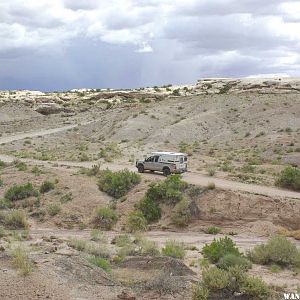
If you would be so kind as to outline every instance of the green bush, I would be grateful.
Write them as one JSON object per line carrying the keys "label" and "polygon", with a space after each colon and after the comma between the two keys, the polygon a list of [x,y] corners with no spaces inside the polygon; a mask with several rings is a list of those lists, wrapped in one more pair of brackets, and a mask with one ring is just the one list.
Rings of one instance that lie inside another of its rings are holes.
{"label": "green bush", "polygon": [[192,300],[206,300],[208,299],[209,291],[207,288],[199,284],[195,285],[194,284],[193,289]]}
{"label": "green bush", "polygon": [[99,174],[100,170],[100,165],[93,165],[91,169],[87,168],[81,168],[80,173],[84,174],[91,177],[92,176],[97,176]]}
{"label": "green bush", "polygon": [[237,256],[233,254],[229,253],[230,254],[227,254],[220,259],[217,265],[219,268],[227,270],[231,267],[235,266],[239,266],[243,269],[247,270],[251,268],[252,267],[251,262],[247,259],[241,256]]}
{"label": "green bush", "polygon": [[99,228],[107,230],[111,230],[112,228],[116,223],[118,219],[118,217],[115,211],[108,207],[100,207],[96,209],[94,219],[93,217],[93,222],[96,228]]}
{"label": "green bush", "polygon": [[39,190],[41,191],[39,192],[43,194],[44,193],[50,192],[49,191],[54,189],[55,187],[54,183],[47,180],[45,180],[41,185]]}
{"label": "green bush", "polygon": [[99,172],[99,176],[98,185],[99,189],[116,198],[119,198],[125,195],[131,189],[139,183],[140,183],[141,179],[140,175],[130,171],[126,170],[115,172],[108,170],[104,170]]}
{"label": "green bush", "polygon": [[26,171],[27,169],[27,165],[23,162],[20,161],[20,160],[17,160],[13,161],[14,166],[20,171]]}
{"label": "green bush", "polygon": [[13,210],[6,213],[5,216],[4,222],[7,228],[8,227],[10,229],[24,229],[28,228],[28,222],[27,222],[25,214],[21,211],[17,210]]}
{"label": "green bush", "polygon": [[208,234],[212,234],[215,235],[221,232],[221,229],[218,227],[210,226],[212,227],[208,227],[207,232]]}
{"label": "green bush", "polygon": [[10,200],[4,199],[0,199],[0,210],[4,209],[8,209],[13,207],[14,205]]}
{"label": "green bush", "polygon": [[214,291],[220,290],[224,289],[229,285],[230,281],[228,273],[225,270],[219,269],[216,267],[210,267],[212,268],[204,269],[202,272],[202,279],[203,283],[209,290]]}
{"label": "green bush", "polygon": [[141,211],[131,211],[133,212],[129,213],[127,220],[127,224],[126,225],[127,229],[131,232],[142,231],[146,231],[147,229],[147,221]]}
{"label": "green bush", "polygon": [[145,218],[148,222],[154,222],[160,219],[161,215],[161,210],[158,204],[150,198],[146,196],[139,202],[138,207],[143,214]]}
{"label": "green bush", "polygon": [[3,185],[3,181],[0,177],[0,187],[4,186]]}
{"label": "green bush", "polygon": [[140,255],[145,256],[157,256],[161,253],[160,252],[155,242],[149,240],[145,238],[140,238],[138,241],[138,246],[140,247],[139,252]]}
{"label": "green bush", "polygon": [[252,277],[246,277],[246,278],[242,284],[241,288],[241,292],[256,299],[268,299],[271,295],[271,291],[268,287],[260,278]]}
{"label": "green bush", "polygon": [[202,252],[203,256],[213,263],[216,263],[223,257],[227,254],[233,254],[237,256],[241,255],[238,249],[235,244],[231,239],[226,236],[226,237],[218,239],[218,240],[214,239],[214,240],[211,244],[207,244],[203,247]]}
{"label": "green bush", "polygon": [[42,172],[43,174],[42,168],[41,170],[38,166],[34,166],[31,171],[35,176],[39,176]]}
{"label": "green bush", "polygon": [[123,259],[127,256],[134,256],[138,255],[138,250],[135,244],[127,244],[120,248],[117,252],[118,257],[122,259]]}
{"label": "green bush", "polygon": [[300,169],[296,167],[291,167],[289,166],[284,169],[278,177],[275,183],[278,186],[291,189],[296,191],[300,191]]}
{"label": "green bush", "polygon": [[92,241],[100,241],[104,243],[107,242],[106,238],[102,231],[101,231],[97,229],[92,229],[91,234],[90,232],[90,237]]}
{"label": "green bush", "polygon": [[27,250],[27,249],[20,245],[18,246],[12,250],[11,254],[13,265],[16,269],[18,269],[20,273],[24,276],[25,276],[29,275],[32,271],[33,267],[33,265],[29,258],[29,254]]}
{"label": "green bush", "polygon": [[274,236],[268,240],[266,244],[256,245],[253,250],[249,252],[249,256],[251,260],[255,263],[266,265],[271,264],[277,264],[281,266],[298,266],[298,260],[300,256],[300,252],[297,248],[295,244],[294,244],[289,240],[285,237],[281,236]]}
{"label": "green bush", "polygon": [[48,213],[50,216],[54,216],[58,214],[61,210],[61,206],[60,205],[55,203],[52,203],[48,205],[47,208]]}
{"label": "green bush", "polygon": [[180,259],[183,259],[185,255],[185,249],[183,244],[178,242],[174,240],[167,240],[164,247],[163,247],[161,251],[164,256],[167,256]]}
{"label": "green bush", "polygon": [[161,202],[168,204],[175,204],[179,202],[179,201],[183,199],[183,193],[182,193],[188,186],[188,184],[182,180],[180,175],[170,175],[163,181],[159,183],[153,184],[151,184],[146,194],[146,197],[158,203]]}
{"label": "green bush", "polygon": [[[226,294],[231,299],[230,295],[237,293],[242,294],[245,298],[254,299],[268,299],[271,295],[270,289],[268,287],[260,278],[252,277],[248,277],[245,269],[240,266],[236,265],[227,269],[229,270],[223,270],[216,267],[204,267],[202,273],[202,280],[194,291],[193,295],[196,295],[193,299],[197,300],[206,299],[205,297],[212,292],[215,299],[227,299]],[[199,298],[195,297],[199,294]]]}
{"label": "green bush", "polygon": [[102,269],[107,272],[110,272],[111,270],[110,264],[109,261],[101,257],[93,256],[92,256],[88,259],[89,261],[89,262],[96,266],[101,268]]}
{"label": "green bush", "polygon": [[123,247],[127,245],[132,243],[132,241],[129,235],[125,234],[124,234],[116,236],[112,241],[112,244],[114,244],[119,247]]}
{"label": "green bush", "polygon": [[26,183],[28,184],[20,185],[15,185],[9,188],[5,193],[5,198],[12,201],[21,200],[32,196],[36,196],[37,194],[36,190],[33,187],[31,183]]}
{"label": "green bush", "polygon": [[84,251],[86,249],[87,243],[85,240],[75,238],[71,238],[67,243],[69,247],[76,249],[78,251]]}
{"label": "green bush", "polygon": [[62,196],[61,195],[60,201],[63,205],[64,204],[68,202],[72,201],[73,197],[72,192],[69,192],[67,193]]}
{"label": "green bush", "polygon": [[171,217],[172,222],[176,225],[180,227],[184,227],[188,225],[191,219],[191,212],[189,207],[189,203],[187,199],[185,198],[184,198],[179,202],[177,203],[172,212]]}
{"label": "green bush", "polygon": [[109,258],[110,256],[110,252],[106,246],[102,244],[91,243],[87,243],[85,248],[84,251],[85,252],[91,255],[98,257],[105,258]]}
{"label": "green bush", "polygon": [[4,169],[7,165],[7,163],[3,162],[5,161],[0,160],[0,171],[3,167]]}

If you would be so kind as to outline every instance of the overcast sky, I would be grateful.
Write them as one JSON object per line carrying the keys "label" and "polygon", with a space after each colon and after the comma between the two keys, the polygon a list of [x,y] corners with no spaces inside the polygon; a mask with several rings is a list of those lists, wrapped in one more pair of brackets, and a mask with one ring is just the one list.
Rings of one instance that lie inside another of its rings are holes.
{"label": "overcast sky", "polygon": [[267,74],[284,74],[292,76],[300,76],[300,1],[266,0],[80,0],[0,0],[0,89],[64,90],[83,87],[102,88],[125,88],[173,83],[193,83],[198,79],[205,77],[237,77]]}

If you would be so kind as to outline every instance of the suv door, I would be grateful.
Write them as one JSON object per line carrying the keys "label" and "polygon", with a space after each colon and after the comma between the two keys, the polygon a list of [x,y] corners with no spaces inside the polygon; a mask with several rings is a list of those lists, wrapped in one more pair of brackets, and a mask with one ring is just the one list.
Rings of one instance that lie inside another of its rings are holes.
{"label": "suv door", "polygon": [[153,163],[152,162],[152,167],[153,169],[151,170],[158,171],[162,171],[162,164],[159,159],[161,157],[159,156],[154,156]]}
{"label": "suv door", "polygon": [[154,157],[152,156],[150,157],[148,157],[144,162],[144,169],[147,170],[153,170],[153,161]]}

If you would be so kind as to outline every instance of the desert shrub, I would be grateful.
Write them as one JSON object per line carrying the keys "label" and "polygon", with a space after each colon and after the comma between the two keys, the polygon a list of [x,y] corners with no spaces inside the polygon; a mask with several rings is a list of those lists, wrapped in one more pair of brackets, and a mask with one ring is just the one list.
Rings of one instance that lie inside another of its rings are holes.
{"label": "desert shrub", "polygon": [[193,300],[206,300],[208,299],[209,291],[208,289],[200,284],[198,284],[193,286],[192,299]]}
{"label": "desert shrub", "polygon": [[229,253],[221,258],[218,263],[217,266],[222,269],[228,270],[230,268],[228,267],[239,266],[243,269],[247,270],[251,268],[251,266],[252,266],[250,261],[244,257],[240,256],[237,256],[233,254]]}
{"label": "desert shrub", "polygon": [[207,233],[210,234],[216,235],[217,234],[221,232],[221,229],[218,227],[210,226],[212,227],[208,227],[207,229]]}
{"label": "desert shrub", "polygon": [[205,188],[199,186],[189,185],[187,190],[186,191],[186,192],[188,195],[189,196],[193,199],[197,199],[205,190]]}
{"label": "desert shrub", "polygon": [[85,240],[75,238],[71,238],[67,243],[69,247],[73,248],[78,251],[84,251],[86,249],[87,243]]}
{"label": "desert shrub", "polygon": [[72,192],[69,192],[67,193],[62,196],[61,195],[60,201],[63,205],[64,204],[68,202],[72,201],[73,197]]}
{"label": "desert shrub", "polygon": [[214,291],[225,289],[229,284],[230,282],[228,273],[224,270],[220,269],[216,267],[213,267],[205,269],[202,272],[202,279],[203,283],[209,290]]}
{"label": "desert shrub", "polygon": [[[244,268],[239,265],[233,265],[235,266],[230,266],[227,271],[230,279],[231,281],[231,290],[232,288],[232,280],[234,277],[235,284],[239,286],[242,284],[247,276],[247,274],[245,268]],[[237,288],[233,290],[237,290],[240,288]]]}
{"label": "desert shrub", "polygon": [[141,211],[131,211],[133,212],[129,213],[127,220],[127,224],[126,225],[127,229],[131,232],[142,231],[146,231],[147,229],[147,221]]}
{"label": "desert shrub", "polygon": [[45,180],[41,185],[39,190],[41,194],[45,193],[49,192],[49,191],[54,189],[55,187],[54,183],[47,180]]}
{"label": "desert shrub", "polygon": [[13,207],[14,205],[10,200],[4,199],[0,199],[0,210],[3,209],[8,209]]}
{"label": "desert shrub", "polygon": [[[99,154],[99,158],[103,158],[106,162],[110,162],[113,161],[114,158],[117,158],[121,156],[122,155],[121,151],[116,143],[111,143],[106,145],[100,150]],[[111,104],[113,103],[108,103],[109,106],[113,105]]]}
{"label": "desert shrub", "polygon": [[211,182],[207,184],[206,188],[209,190],[213,190],[217,187],[216,186],[214,182]]}
{"label": "desert shrub", "polygon": [[172,91],[172,95],[175,96],[180,96],[180,89],[178,88],[179,89],[175,89]]}
{"label": "desert shrub", "polygon": [[36,190],[33,187],[31,183],[26,183],[28,184],[20,185],[14,185],[8,189],[5,193],[5,198],[12,201],[21,200],[32,196],[36,196],[37,194]]}
{"label": "desert shrub", "polygon": [[153,184],[151,184],[145,196],[156,202],[163,202],[169,204],[175,204],[179,202],[183,197],[183,193],[182,193],[188,186],[188,184],[182,180],[180,175],[170,175],[163,181],[159,183]]}
{"label": "desert shrub", "polygon": [[180,202],[178,202],[172,211],[171,218],[171,219],[174,223],[176,225],[180,227],[183,227],[188,225],[191,219],[191,212],[189,207],[189,203],[187,199],[183,198]]}
{"label": "desert shrub", "polygon": [[289,167],[291,166],[287,167],[281,172],[276,181],[275,184],[278,186],[291,189],[293,190],[300,191],[300,169],[296,167]]}
{"label": "desert shrub", "polygon": [[125,234],[124,234],[116,236],[112,241],[112,244],[114,244],[119,247],[123,247],[127,245],[132,243],[132,241],[129,235]]}
{"label": "desert shrub", "polygon": [[281,266],[289,266],[298,265],[298,260],[300,256],[300,253],[295,244],[294,244],[289,240],[285,237],[281,236],[274,236],[268,240],[266,244],[256,245],[253,250],[249,252],[249,256],[251,260],[255,263],[266,265],[269,264],[277,264]]}
{"label": "desert shrub", "polygon": [[209,169],[208,167],[207,173],[208,171],[208,175],[212,177],[213,176],[214,176],[216,172],[215,168],[211,167]]}
{"label": "desert shrub", "polygon": [[164,256],[167,256],[180,259],[183,259],[185,255],[185,251],[184,246],[183,244],[178,242],[174,240],[167,240],[164,247],[163,247],[161,251]]}
{"label": "desert shrub", "polygon": [[7,163],[3,162],[5,161],[0,160],[0,170],[6,167],[7,165]]}
{"label": "desert shrub", "polygon": [[52,203],[47,206],[47,211],[50,216],[54,216],[58,214],[61,210],[61,206],[59,204],[55,203]]}
{"label": "desert shrub", "polygon": [[100,241],[104,243],[108,242],[107,241],[106,237],[104,236],[103,232],[97,229],[92,229],[91,234],[90,232],[90,237],[92,241]]}
{"label": "desert shrub", "polygon": [[[244,295],[248,299],[269,299],[270,295],[270,290],[264,282],[260,278],[252,277],[248,277],[245,269],[238,265],[230,267],[226,270],[220,269],[216,267],[204,267],[202,271],[202,281],[198,285],[194,291],[195,299],[207,299],[206,296],[212,292],[219,299],[224,299],[223,295],[231,295],[237,293]],[[196,298],[197,292],[199,293],[199,298]]]}
{"label": "desert shrub", "polygon": [[0,176],[0,187],[4,186],[3,185],[3,181]]}
{"label": "desert shrub", "polygon": [[19,160],[14,160],[13,163],[16,168],[20,171],[26,171],[27,169],[27,165],[23,162],[22,162]]}
{"label": "desert shrub", "polygon": [[300,240],[300,229],[296,230],[282,230],[280,233],[280,234],[288,237],[292,237],[297,240]]}
{"label": "desert shrub", "polygon": [[79,159],[81,162],[88,161],[90,160],[89,156],[85,153],[84,152],[82,153],[83,152],[79,153]]}
{"label": "desert shrub", "polygon": [[217,263],[221,258],[227,254],[232,254],[240,257],[240,253],[234,242],[229,238],[228,237],[224,237],[217,240],[215,238],[214,240],[211,244],[207,244],[203,247],[202,252],[203,256],[213,263]]}
{"label": "desert shrub", "polygon": [[98,185],[99,189],[116,198],[119,198],[125,195],[132,188],[139,183],[140,183],[141,179],[140,175],[130,171],[126,170],[119,171],[115,172],[108,170],[103,170],[105,171],[100,171],[98,177],[99,175]]}
{"label": "desert shrub", "polygon": [[116,223],[118,219],[118,217],[115,211],[112,209],[108,207],[100,207],[96,209],[94,219],[93,217],[93,222],[95,226],[95,227],[100,228],[107,230],[111,230],[112,228]]}
{"label": "desert shrub", "polygon": [[160,252],[155,242],[153,241],[151,241],[145,238],[140,238],[138,242],[138,246],[140,247],[139,252],[140,255],[145,256],[157,256],[161,253]]}
{"label": "desert shrub", "polygon": [[92,256],[88,258],[89,262],[96,266],[101,268],[102,269],[107,272],[110,272],[111,270],[111,269],[109,261],[101,257],[93,256]]}
{"label": "desert shrub", "polygon": [[[7,234],[3,226],[0,226],[0,239],[6,236]],[[0,223],[1,225],[1,220]]]}
{"label": "desert shrub", "polygon": [[29,258],[28,250],[23,247],[20,245],[17,246],[17,247],[12,250],[11,254],[13,265],[15,268],[19,270],[22,275],[25,276],[29,275],[32,271],[33,267],[33,265]]}
{"label": "desert shrub", "polygon": [[127,256],[135,256],[139,254],[139,252],[137,246],[135,244],[131,243],[131,244],[124,245],[124,246],[119,249],[118,248],[117,254],[119,258],[123,259]]}
{"label": "desert shrub", "polygon": [[31,170],[31,172],[36,176],[38,176],[43,172],[38,166],[34,166]]}
{"label": "desert shrub", "polygon": [[28,228],[28,222],[27,222],[25,214],[21,211],[17,210],[13,210],[8,212],[5,214],[4,224],[10,229],[24,229]]}
{"label": "desert shrub", "polygon": [[82,168],[80,171],[80,173],[84,174],[88,176],[97,176],[99,174],[100,170],[100,165],[93,165],[92,168],[88,169],[90,168]]}
{"label": "desert shrub", "polygon": [[91,243],[87,243],[83,251],[91,255],[98,257],[105,258],[109,258],[110,256],[110,252],[106,246],[101,244]]}
{"label": "desert shrub", "polygon": [[161,210],[157,202],[154,201],[150,198],[146,196],[139,202],[138,207],[139,209],[143,214],[145,218],[148,222],[153,222],[159,220],[161,216]]}
{"label": "desert shrub", "polygon": [[270,295],[271,295],[271,291],[265,283],[260,278],[254,277],[246,277],[241,287],[241,291],[245,294],[254,298],[255,299],[269,299]]}

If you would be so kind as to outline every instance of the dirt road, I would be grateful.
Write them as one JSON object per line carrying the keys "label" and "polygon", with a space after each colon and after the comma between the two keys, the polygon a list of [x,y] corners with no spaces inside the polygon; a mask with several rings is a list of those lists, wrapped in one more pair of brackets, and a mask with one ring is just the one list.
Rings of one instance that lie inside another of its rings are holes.
{"label": "dirt road", "polygon": [[[206,176],[206,175],[194,171],[183,174],[183,179],[190,184],[200,185],[204,186],[210,183],[214,183],[219,188],[229,190],[248,192],[249,193],[274,197],[300,199],[300,193],[271,187],[243,183],[220,178]],[[44,135],[53,134],[76,127],[78,125],[69,125],[67,126],[51,129],[42,130],[26,133],[20,133],[12,136],[0,137],[0,144],[7,143],[14,141],[21,140],[27,137],[43,136]],[[42,161],[30,159],[20,159],[25,162],[52,167],[54,163],[55,166],[64,167],[84,167],[88,168],[100,162],[95,161],[91,162],[58,161]],[[136,171],[135,167],[131,165],[121,164],[101,164],[101,168],[107,168],[114,171],[126,168],[132,171]],[[0,160],[7,162],[11,162],[15,159],[14,157],[0,154]],[[156,174],[145,173],[144,176],[154,178],[160,176]],[[84,123],[87,124],[98,121],[95,120]]]}

